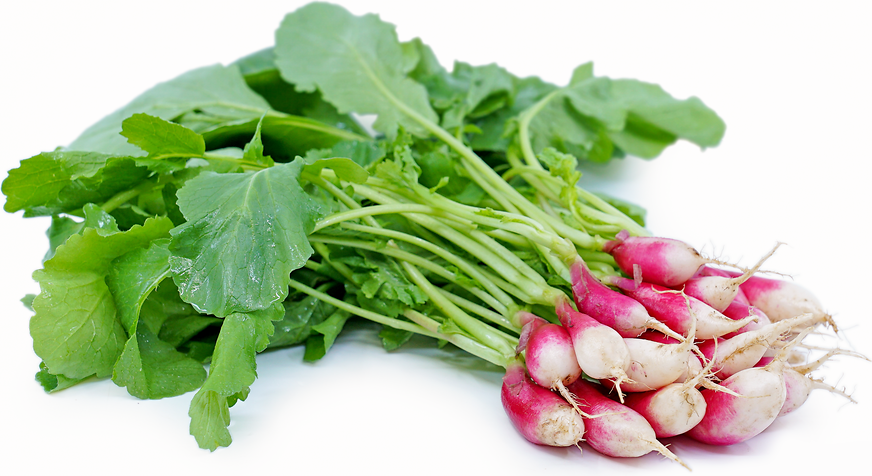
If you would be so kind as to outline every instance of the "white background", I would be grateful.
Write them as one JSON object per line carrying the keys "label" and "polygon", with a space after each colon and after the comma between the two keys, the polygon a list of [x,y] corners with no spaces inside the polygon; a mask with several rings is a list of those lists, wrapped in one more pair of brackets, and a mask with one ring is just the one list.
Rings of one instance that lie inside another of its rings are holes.
{"label": "white background", "polygon": [[[872,354],[865,278],[872,266],[868,251],[872,198],[870,179],[870,8],[866,2],[606,2],[498,2],[465,0],[436,2],[342,1],[355,14],[375,12],[396,25],[402,41],[421,36],[447,67],[456,59],[475,64],[496,62],[518,75],[537,75],[563,85],[576,65],[592,59],[597,74],[657,82],[676,97],[698,96],[723,117],[729,127],[721,146],[704,151],[682,143],[652,162],[629,159],[585,171],[584,185],[640,203],[649,210],[649,226],[656,234],[684,239],[711,255],[751,264],[777,241],[787,242],[766,267],[786,272],[815,293],[838,320],[854,348]],[[326,358],[314,365],[302,363],[300,347],[259,355],[259,375],[248,400],[231,409],[233,446],[211,453],[200,449],[187,433],[189,395],[158,401],[138,401],[109,381],[95,381],[47,396],[32,378],[40,360],[33,353],[27,327],[29,313],[17,299],[39,290],[29,277],[45,251],[47,219],[28,219],[0,212],[0,370],[0,468],[38,474],[75,472],[141,474],[240,474],[244,471],[277,474],[337,474],[348,471],[388,474],[527,474],[547,471],[568,474],[601,470],[635,474],[684,474],[684,469],[655,455],[623,460],[603,458],[591,449],[546,449],[526,443],[511,427],[499,403],[500,372],[458,352],[432,351],[426,342],[389,354],[382,350],[370,326],[356,326],[341,337]],[[0,13],[0,178],[20,160],[71,141],[85,128],[155,84],[198,66],[227,62],[269,45],[283,16],[302,2],[246,2],[5,2]],[[816,375],[853,390],[858,406],[818,390],[800,411],[778,420],[758,438],[730,447],[705,447],[683,438],[671,439],[672,449],[699,474],[836,472],[865,464],[872,403],[872,364],[841,358]]]}

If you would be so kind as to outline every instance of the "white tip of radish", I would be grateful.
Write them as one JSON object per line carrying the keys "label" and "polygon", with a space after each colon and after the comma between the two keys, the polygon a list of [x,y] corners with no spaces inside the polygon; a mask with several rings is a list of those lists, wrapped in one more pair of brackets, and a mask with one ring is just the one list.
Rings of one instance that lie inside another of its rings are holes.
{"label": "white tip of radish", "polygon": [[574,409],[567,407],[557,407],[541,417],[540,424],[537,428],[539,441],[543,444],[551,446],[564,447],[577,444],[581,440],[584,430],[583,422]]}

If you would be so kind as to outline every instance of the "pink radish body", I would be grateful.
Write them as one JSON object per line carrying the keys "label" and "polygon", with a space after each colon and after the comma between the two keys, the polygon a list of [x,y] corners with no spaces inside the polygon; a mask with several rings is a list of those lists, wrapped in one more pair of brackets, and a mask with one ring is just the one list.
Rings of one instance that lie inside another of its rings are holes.
{"label": "pink radish body", "polygon": [[573,297],[579,311],[614,329],[623,337],[637,337],[647,329],[656,329],[662,332],[669,333],[673,332],[662,323],[651,317],[643,305],[630,297],[613,290],[601,283],[597,278],[593,276],[582,261],[578,259],[570,268],[572,280]]}
{"label": "pink radish body", "polygon": [[687,370],[689,358],[693,357],[691,350],[693,346],[693,337],[680,344],[664,344],[645,339],[633,338],[625,338],[624,340],[630,353],[631,363],[626,375],[631,380],[621,386],[622,390],[629,392],[645,392],[661,388],[676,381]]}
{"label": "pink radish body", "polygon": [[567,331],[561,326],[549,323],[540,326],[533,330],[526,345],[525,354],[527,368],[531,378],[540,386],[554,389],[571,383],[580,377],[582,371],[577,361],[571,339]]}
{"label": "pink radish body", "polygon": [[685,282],[682,289],[689,296],[694,297],[707,304],[721,313],[727,308],[737,295],[739,290],[739,281],[735,278],[728,278],[716,276],[707,276],[703,277],[692,278]]}
{"label": "pink radish body", "polygon": [[658,438],[664,438],[679,435],[688,431],[701,421],[706,411],[706,402],[701,392],[692,385],[687,385],[683,383],[674,383],[657,390],[648,392],[631,394],[627,396],[625,404],[642,415],[649,422]]}
{"label": "pink radish body", "polygon": [[752,321],[738,330],[724,336],[728,337],[750,331],[759,329],[771,323],[767,315],[760,309],[745,303],[734,300],[723,312],[724,315],[734,320],[740,320],[752,315],[757,317],[757,321]]}
{"label": "pink radish body", "polygon": [[629,350],[620,335],[612,328],[602,324],[590,317],[573,309],[568,301],[564,301],[557,305],[556,311],[561,323],[570,336],[578,364],[585,374],[595,379],[614,378],[621,397],[620,389],[621,383],[627,380],[626,372],[630,365]]}
{"label": "pink radish body", "polygon": [[699,268],[708,262],[694,249],[682,241],[667,238],[653,237],[630,237],[627,233],[622,231],[615,240],[606,243],[603,249],[612,255],[623,272],[630,276],[635,276],[637,267],[641,274],[641,278],[647,282],[669,287],[677,286],[683,283],[693,276]]}
{"label": "pink radish body", "polygon": [[748,440],[765,430],[775,419],[786,401],[786,388],[783,373],[784,361],[777,359],[765,367],[742,370],[720,384],[742,396],[740,397],[707,389],[702,391],[707,404],[706,414],[700,422],[686,434],[692,438],[701,442],[713,445],[730,445]]}
{"label": "pink radish body", "polygon": [[[693,278],[702,277],[710,277],[714,276],[726,278],[734,278],[742,275],[740,274],[736,274],[708,266],[703,266]],[[747,298],[739,285],[733,300],[745,304],[750,304]]]}
{"label": "pink radish body", "polygon": [[811,378],[807,374],[817,369],[833,356],[838,355],[847,355],[865,360],[870,360],[862,355],[851,351],[840,349],[833,349],[815,361],[802,365],[785,368],[784,374],[787,393],[785,403],[778,416],[787,414],[795,410],[805,403],[812,391],[816,389],[822,389],[844,397],[853,403],[858,403],[842,389],[837,388],[817,379]]}
{"label": "pink radish body", "polygon": [[517,313],[516,318],[522,326],[518,344],[516,348],[516,353],[519,354],[525,350],[530,337],[534,330],[543,325],[548,324],[548,321],[529,312],[523,311]]}
{"label": "pink radish body", "polygon": [[655,431],[642,415],[631,409],[602,395],[599,390],[590,383],[580,379],[568,387],[570,391],[577,396],[577,404],[587,412],[601,416],[586,421],[587,429],[585,441],[600,453],[614,457],[638,457],[656,451],[682,464],[680,460],[656,439]]}
{"label": "pink radish body", "polygon": [[823,309],[821,304],[811,292],[798,284],[788,281],[765,278],[757,276],[752,276],[740,286],[752,305],[759,308],[774,322],[793,317],[806,313],[811,313],[822,321],[830,321],[830,317]]}
{"label": "pink radish body", "polygon": [[697,299],[657,285],[648,283],[642,283],[637,286],[635,282],[626,278],[609,277],[610,283],[616,285],[631,297],[637,300],[647,309],[650,314],[673,330],[681,334],[686,335],[695,321],[696,328],[696,337],[700,339],[711,339],[734,331],[753,321],[756,317],[750,317],[737,321],[730,319]]}
{"label": "pink radish body", "polygon": [[[704,367],[694,352],[690,352],[686,363],[684,369],[674,381],[674,383],[683,383],[697,375]],[[639,336],[639,339],[643,339],[662,344],[671,345],[681,344],[681,341],[654,331],[648,331]]]}
{"label": "pink radish body", "polygon": [[501,389],[501,398],[503,407],[515,428],[529,441],[536,444],[561,447],[575,445],[582,439],[585,427],[583,419],[573,407],[559,396],[551,391],[537,385],[527,377],[523,363],[517,360],[508,365]]}

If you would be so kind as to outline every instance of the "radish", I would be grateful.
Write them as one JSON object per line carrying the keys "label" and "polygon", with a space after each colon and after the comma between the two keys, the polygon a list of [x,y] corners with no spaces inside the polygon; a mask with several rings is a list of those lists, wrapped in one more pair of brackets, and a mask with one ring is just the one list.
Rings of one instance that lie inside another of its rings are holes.
{"label": "radish", "polygon": [[688,431],[699,423],[705,415],[707,404],[701,392],[696,388],[708,373],[713,362],[710,362],[705,368],[701,367],[691,378],[682,383],[673,383],[657,390],[642,393],[628,394],[625,404],[642,415],[650,423],[658,438],[663,438],[679,435]]}
{"label": "radish", "polygon": [[630,236],[625,230],[617,235],[616,239],[608,242],[604,245],[603,250],[611,254],[622,271],[631,277],[637,274],[637,267],[645,281],[668,287],[677,286],[685,282],[690,278],[704,265],[712,261],[701,256],[697,251],[687,244],[679,240],[657,237],[646,237]]}
{"label": "radish", "polygon": [[745,441],[755,436],[767,428],[775,419],[786,401],[786,390],[784,374],[785,360],[789,354],[790,348],[806,336],[809,330],[806,330],[793,340],[791,344],[780,351],[777,357],[768,365],[760,368],[756,367],[740,371],[723,382],[723,386],[741,395],[738,397],[725,392],[718,392],[707,389],[702,391],[707,404],[706,414],[700,422],[686,434],[697,441],[714,445],[729,445]]}
{"label": "radish", "polygon": [[522,326],[522,330],[519,336],[519,341],[516,350],[516,354],[519,354],[525,350],[528,341],[533,331],[539,327],[548,323],[547,321],[529,312],[521,311],[516,314],[516,318]]}
{"label": "radish", "polygon": [[808,323],[811,318],[811,313],[770,324],[762,328],[744,333],[728,339],[715,339],[699,343],[698,348],[706,358],[712,360],[715,375],[721,379],[725,379],[740,371],[753,367],[757,364],[771,346],[777,342],[784,333]]}
{"label": "radish", "polygon": [[649,283],[641,283],[637,286],[635,282],[626,278],[613,276],[608,278],[610,284],[616,285],[628,295],[638,301],[647,309],[650,314],[673,330],[681,334],[687,334],[694,322],[696,326],[696,337],[700,339],[711,339],[734,331],[757,319],[753,315],[736,322],[697,299],[658,285]]}
{"label": "radish", "polygon": [[[717,275],[713,273],[702,277],[699,272],[697,277],[692,277],[683,284],[683,290],[687,295],[695,297],[720,312],[724,311],[733,301],[740,291],[740,285],[750,278],[777,249],[782,243],[778,243],[771,251],[757,262],[753,268],[747,270],[739,276],[732,277],[730,273],[718,273],[723,275]],[[707,269],[706,266],[700,269]]]}
{"label": "radish", "polygon": [[806,313],[811,313],[821,322],[826,322],[836,330],[837,328],[831,316],[824,311],[820,302],[809,290],[795,283],[789,281],[766,278],[758,276],[752,276],[740,286],[742,290],[752,305],[761,309],[773,322],[778,321]]}
{"label": "radish", "polygon": [[807,374],[818,368],[830,358],[836,355],[848,355],[864,359],[868,361],[869,359],[860,354],[842,349],[834,349],[815,361],[807,364],[785,368],[784,374],[787,391],[786,400],[778,416],[785,415],[795,410],[805,403],[813,389],[823,389],[844,397],[853,403],[858,403],[843,389],[839,389],[820,380],[811,377]]}
{"label": "radish", "polygon": [[[692,378],[703,370],[703,366],[699,359],[694,353],[690,353],[687,360],[685,368],[682,372],[674,381],[674,383],[683,383]],[[639,336],[639,339],[644,339],[663,344],[672,345],[679,344],[683,342],[655,331],[648,331]]]}
{"label": "radish", "polygon": [[592,378],[601,379],[607,378],[612,379],[618,392],[619,397],[622,401],[621,384],[628,380],[626,372],[630,365],[630,355],[626,345],[620,335],[615,330],[572,308],[567,299],[557,304],[556,311],[562,325],[569,333],[578,364],[585,374]]}
{"label": "radish", "polygon": [[681,343],[675,344],[660,343],[645,339],[633,338],[625,338],[624,341],[630,353],[631,362],[627,375],[630,381],[624,384],[623,389],[628,392],[645,392],[661,388],[676,381],[681,375],[687,371],[689,359],[693,357],[691,350],[694,346],[694,330],[693,325],[688,335]]}
{"label": "radish", "polygon": [[[694,276],[692,279],[699,277],[716,276],[728,278],[733,278],[742,275],[740,274],[734,274],[721,269],[708,266],[703,266]],[[737,301],[744,304],[750,304],[740,286],[739,286],[736,292],[736,295],[733,300],[735,302]]]}
{"label": "radish", "polygon": [[657,440],[655,431],[642,415],[628,407],[606,397],[592,384],[581,378],[569,386],[569,390],[575,395],[577,404],[587,412],[602,415],[597,418],[588,420],[585,441],[600,453],[614,457],[637,457],[656,451],[674,461],[688,467],[663,444]]}
{"label": "radish", "polygon": [[681,337],[661,322],[651,317],[643,305],[630,297],[609,288],[592,275],[582,260],[578,258],[570,267],[572,282],[573,297],[579,311],[614,329],[623,337],[637,337],[647,329],[654,329],[677,338]]}
{"label": "radish", "polygon": [[531,332],[526,343],[525,355],[527,369],[531,378],[540,386],[556,390],[570,403],[574,403],[565,386],[580,378],[582,371],[576,358],[572,341],[568,332],[562,327],[555,324],[547,323],[538,326]]}
{"label": "radish", "polygon": [[514,359],[508,364],[501,388],[501,399],[503,407],[514,427],[530,442],[541,445],[564,447],[578,444],[584,433],[585,427],[583,419],[573,407],[555,393],[537,385],[528,378],[525,372],[524,365],[520,359]]}
{"label": "radish", "polygon": [[748,324],[737,330],[724,336],[726,338],[746,332],[759,329],[771,323],[771,321],[763,311],[747,303],[743,303],[736,299],[723,311],[723,314],[733,320],[740,320],[750,316],[756,316],[757,319],[748,323]]}

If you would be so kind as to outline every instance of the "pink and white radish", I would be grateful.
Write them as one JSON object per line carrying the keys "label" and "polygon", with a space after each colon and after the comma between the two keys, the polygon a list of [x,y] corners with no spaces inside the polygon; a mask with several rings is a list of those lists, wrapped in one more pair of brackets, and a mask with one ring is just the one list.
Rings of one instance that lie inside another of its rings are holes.
{"label": "pink and white radish", "polygon": [[743,283],[740,287],[751,304],[759,308],[774,322],[793,317],[806,313],[812,313],[819,322],[825,322],[837,330],[834,322],[829,314],[825,312],[819,300],[807,289],[791,281],[773,279],[756,276],[752,276]]}
{"label": "pink and white radish", "polygon": [[608,278],[608,282],[618,287],[629,296],[641,303],[652,316],[665,324],[673,330],[681,334],[686,335],[694,323],[696,327],[696,337],[700,339],[711,339],[734,331],[753,321],[757,317],[750,316],[745,319],[737,321],[730,319],[701,301],[697,299],[658,285],[649,283],[637,283],[626,278],[613,276]]}
{"label": "pink and white radish", "polygon": [[[746,270],[741,275],[733,277],[728,273],[717,273],[710,272],[705,276],[699,273],[682,284],[682,288],[685,293],[698,299],[720,312],[724,311],[733,301],[740,291],[740,285],[750,278],[777,249],[782,243],[778,243],[772,250],[755,264],[753,268]],[[704,267],[700,269],[712,269]]]}
{"label": "pink and white radish", "polygon": [[724,315],[733,320],[740,320],[750,316],[756,316],[756,320],[751,322],[739,329],[722,337],[726,338],[746,332],[759,329],[771,323],[771,321],[763,311],[749,304],[740,301],[736,298],[723,312]]}
{"label": "pink and white radish", "polygon": [[743,333],[728,339],[714,339],[698,344],[698,349],[708,359],[713,361],[713,370],[716,376],[722,379],[726,379],[738,372],[755,366],[770,347],[778,341],[786,333],[793,330],[801,329],[808,325],[812,317],[810,313],[774,323],[759,329]]}
{"label": "pink and white radish", "polygon": [[586,420],[586,430],[585,441],[598,452],[613,457],[638,457],[656,451],[670,459],[688,467],[664,445],[658,441],[654,430],[644,417],[632,409],[606,397],[592,384],[580,378],[568,388],[575,395],[577,404],[586,412],[601,415],[597,418]]}
{"label": "pink and white radish", "polygon": [[572,341],[566,329],[556,324],[546,323],[535,327],[530,334],[526,343],[525,352],[526,364],[529,375],[538,385],[558,391],[566,400],[575,405],[565,386],[570,384],[581,376],[582,370],[578,363]]}
{"label": "pink and white radish", "polygon": [[582,439],[585,429],[584,421],[579,413],[561,397],[547,389],[537,385],[527,377],[524,366],[520,359],[516,359],[508,364],[501,388],[501,399],[503,407],[514,427],[530,442],[541,445],[564,447],[578,444]]}
{"label": "pink and white radish", "polygon": [[603,249],[612,255],[621,270],[629,276],[634,276],[641,271],[641,278],[647,282],[669,287],[678,286],[685,282],[695,274],[699,268],[711,261],[701,256],[694,248],[679,240],[657,237],[631,237],[625,230],[617,235],[616,239],[606,243]]}
{"label": "pink and white radish", "polygon": [[[727,278],[734,278],[742,274],[731,273],[721,269],[708,266],[703,266],[691,279],[702,277],[708,277],[715,276]],[[750,304],[740,287],[736,290],[736,295],[733,300],[734,302],[738,302],[746,304]]]}
{"label": "pink and white radish", "polygon": [[630,365],[630,355],[626,345],[617,331],[574,309],[568,301],[564,300],[556,306],[556,311],[561,323],[570,336],[578,364],[585,374],[595,379],[613,379],[614,384],[618,391],[619,397],[622,401],[621,383],[628,381],[626,372]]}
{"label": "pink and white radish", "polygon": [[[683,383],[697,375],[702,371],[703,366],[699,359],[692,351],[688,357],[685,369],[682,372],[674,381],[674,383]],[[639,338],[663,344],[672,345],[680,344],[682,342],[678,340],[655,331],[648,331],[639,336]]]}
{"label": "pink and white radish", "polygon": [[847,355],[863,359],[868,361],[869,359],[858,353],[841,349],[834,349],[815,361],[807,364],[794,366],[785,368],[784,374],[787,391],[786,400],[784,405],[779,413],[779,417],[785,415],[797,409],[805,403],[813,390],[822,389],[844,397],[853,403],[858,403],[843,389],[839,389],[818,379],[812,378],[808,374],[819,367],[830,358],[836,355]]}
{"label": "pink and white radish", "polygon": [[[718,392],[707,389],[702,391],[707,404],[707,411],[702,420],[685,434],[698,441],[714,445],[729,445],[745,441],[764,431],[777,417],[786,400],[786,387],[783,372],[790,347],[785,347],[769,365],[760,368],[756,367],[740,371],[721,383],[723,386],[741,395],[740,397],[724,392]],[[806,330],[793,340],[794,345],[808,334]]]}
{"label": "pink and white radish", "polygon": [[711,360],[705,368],[701,368],[693,376],[682,383],[673,383],[657,390],[641,393],[628,394],[625,404],[639,413],[650,423],[658,438],[663,438],[679,435],[688,431],[699,423],[705,415],[707,404],[701,392],[696,388],[707,375],[712,365]]}
{"label": "pink and white radish", "polygon": [[625,338],[624,341],[630,353],[631,364],[627,372],[628,380],[621,389],[627,392],[645,392],[661,388],[676,381],[682,374],[686,372],[689,359],[693,357],[692,350],[694,346],[694,330],[693,325],[688,335],[682,342],[675,344],[658,343],[650,340],[637,338]]}
{"label": "pink and white radish", "polygon": [[572,282],[573,297],[579,311],[614,329],[623,337],[637,337],[648,329],[654,329],[677,338],[681,337],[664,324],[650,316],[644,306],[630,297],[613,290],[602,283],[594,276],[590,272],[584,263],[579,257],[570,267]]}

